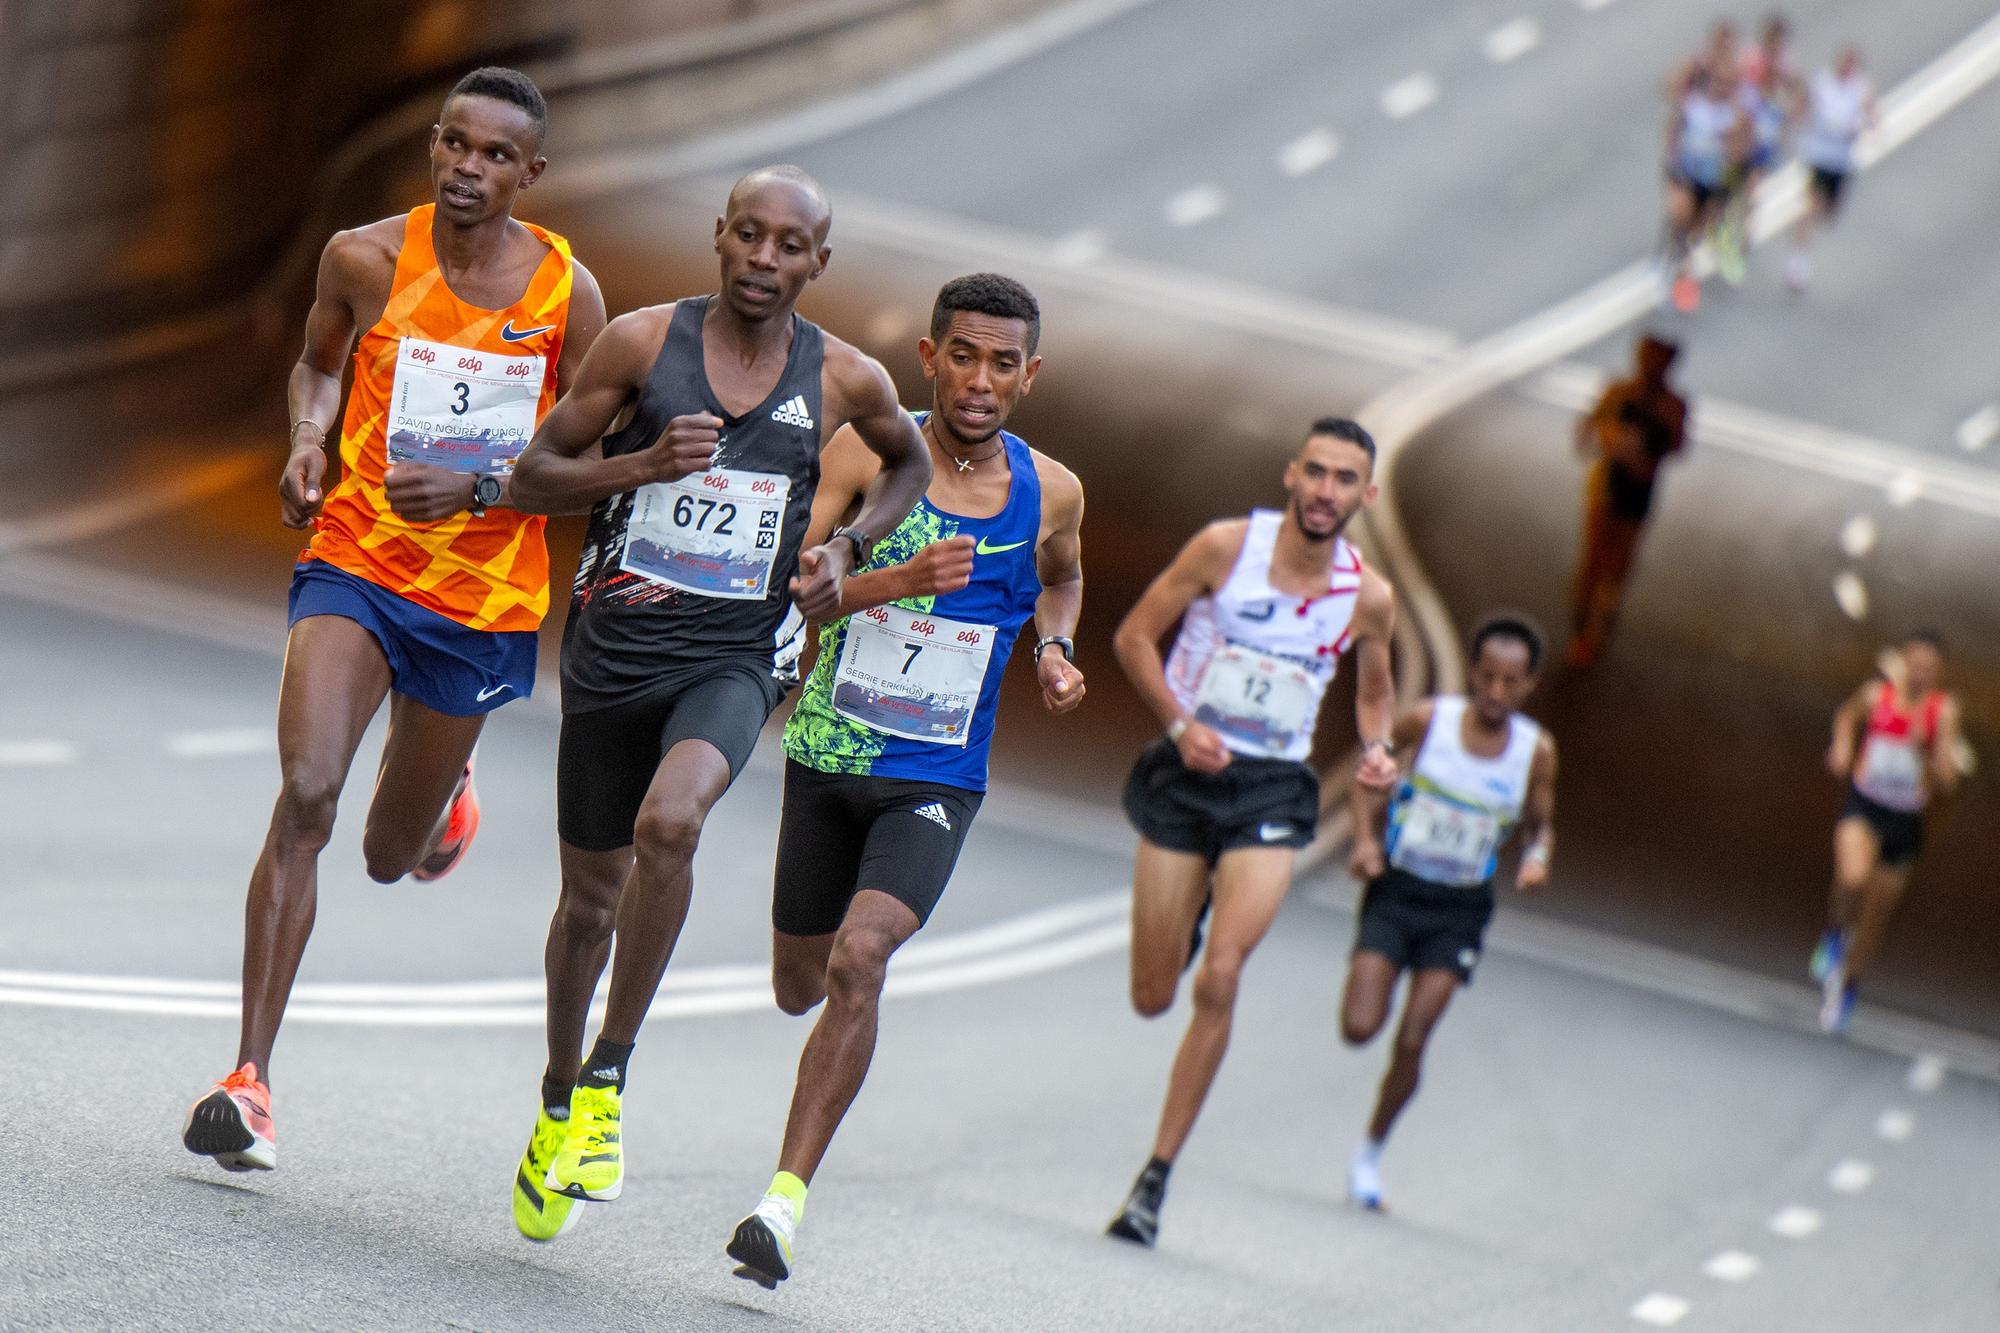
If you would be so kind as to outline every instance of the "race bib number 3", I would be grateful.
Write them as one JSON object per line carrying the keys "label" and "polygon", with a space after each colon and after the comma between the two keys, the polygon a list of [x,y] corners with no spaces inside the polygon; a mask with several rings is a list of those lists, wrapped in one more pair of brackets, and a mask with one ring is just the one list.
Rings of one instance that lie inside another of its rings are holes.
{"label": "race bib number 3", "polygon": [[713,468],[671,483],[650,483],[636,491],[621,562],[622,569],[685,591],[720,599],[757,600],[765,598],[782,539],[791,479],[781,475]]}
{"label": "race bib number 3", "polygon": [[1194,707],[1195,719],[1219,732],[1232,747],[1272,757],[1286,757],[1300,737],[1308,733],[1317,709],[1318,693],[1313,675],[1300,665],[1238,644],[1228,644],[1215,651],[1204,672]]}
{"label": "race bib number 3", "polygon": [[965,747],[997,633],[997,629],[891,606],[872,608],[851,617],[834,681],[833,706],[839,714],[877,731],[917,741]]}
{"label": "race bib number 3", "polygon": [[1504,832],[1500,820],[1491,813],[1461,807],[1426,791],[1418,790],[1398,809],[1396,846],[1390,861],[1399,868],[1435,882],[1468,885],[1483,883],[1490,875],[1494,856]]}
{"label": "race bib number 3", "polygon": [[544,381],[545,359],[538,355],[512,356],[404,337],[400,342],[386,426],[388,462],[420,462],[464,473],[508,473],[532,436],[536,422],[536,408]]}

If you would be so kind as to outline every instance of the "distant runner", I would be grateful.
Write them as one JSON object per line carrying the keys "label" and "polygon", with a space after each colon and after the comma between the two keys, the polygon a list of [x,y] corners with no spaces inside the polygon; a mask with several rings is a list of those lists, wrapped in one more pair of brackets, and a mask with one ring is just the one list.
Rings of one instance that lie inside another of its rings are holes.
{"label": "distant runner", "polygon": [[1846,700],[1835,715],[1827,763],[1834,776],[1850,783],[1847,801],[1834,833],[1835,872],[1829,905],[1829,923],[1812,957],[1811,973],[1823,986],[1822,1028],[1829,1032],[1845,1032],[1851,1020],[1860,981],[1879,951],[1888,922],[1900,902],[1922,845],[1925,811],[1935,798],[1951,794],[1958,780],[1959,704],[1943,687],[1944,645],[1936,631],[1918,630],[1905,639],[1900,655],[1901,677],[1871,681]]}
{"label": "distant runner", "polygon": [[1552,856],[1557,755],[1554,739],[1518,710],[1536,687],[1544,646],[1536,630],[1517,618],[1497,617],[1485,621],[1471,636],[1467,695],[1428,699],[1399,716],[1392,734],[1396,751],[1408,756],[1402,781],[1388,800],[1375,790],[1356,786],[1350,872],[1365,888],[1343,1004],[1342,1037],[1357,1047],[1374,1039],[1389,1017],[1397,981],[1406,970],[1410,976],[1404,1011],[1368,1130],[1350,1163],[1349,1197],[1371,1210],[1384,1207],[1380,1158],[1391,1128],[1416,1091],[1425,1048],[1453,995],[1472,980],[1495,903],[1493,881],[1502,847],[1518,826],[1523,843],[1515,887],[1526,892],[1545,885]]}
{"label": "distant runner", "polygon": [[1812,268],[1808,248],[1819,227],[1832,224],[1841,206],[1848,178],[1855,169],[1855,147],[1861,135],[1873,127],[1878,115],[1872,86],[1863,70],[1859,50],[1851,45],[1841,48],[1832,66],[1816,73],[1807,87],[1805,125],[1800,142],[1800,157],[1811,173],[1809,206],[1794,227],[1792,252],[1787,263],[1787,280],[1794,289],[1803,291],[1811,281]]}
{"label": "distant runner", "polygon": [[1678,346],[1648,333],[1635,342],[1635,374],[1609,384],[1593,409],[1577,425],[1577,448],[1595,461],[1587,480],[1583,543],[1572,591],[1572,635],[1567,656],[1569,666],[1586,669],[1595,663],[1609,637],[1651,506],[1661,464],[1684,447],[1687,404],[1666,378],[1678,352]]}
{"label": "distant runner", "polygon": [[[1171,1007],[1182,973],[1192,961],[1197,921],[1212,901],[1214,922],[1193,982],[1194,1011],[1173,1066],[1152,1154],[1107,1234],[1149,1247],[1155,1242],[1168,1174],[1191,1129],[1226,1052],[1242,970],[1287,896],[1297,852],[1314,838],[1319,810],[1320,781],[1307,763],[1323,701],[1341,653],[1353,648],[1358,668],[1355,720],[1362,748],[1356,782],[1385,790],[1397,776],[1389,739],[1396,706],[1389,651],[1394,612],[1392,590],[1342,535],[1351,519],[1374,500],[1375,441],[1351,419],[1318,420],[1284,471],[1287,506],[1210,524],[1187,543],[1126,616],[1114,639],[1119,662],[1166,732],[1142,751],[1125,790],[1124,808],[1140,835],[1133,892],[1132,1001],[1142,1016],[1155,1017]],[[1158,643],[1178,619],[1180,628],[1171,653],[1163,662]]]}
{"label": "distant runner", "polygon": [[[269,1059],[317,911],[317,869],[358,744],[386,698],[391,718],[362,837],[369,875],[379,883],[441,878],[463,859],[480,822],[470,760],[487,712],[531,692],[549,579],[542,519],[521,511],[512,499],[512,465],[605,324],[602,295],[563,237],[512,217],[516,196],[543,174],[546,106],[534,83],[516,70],[486,67],[465,76],[447,96],[429,142],[433,203],[332,237],[323,251],[302,354],[289,385],[290,452],[279,487],[284,523],[314,532],[294,571],[277,724],[282,785],[248,891],[238,1067],[188,1111],[183,1144],[232,1171],[276,1167]],[[351,351],[353,379],[340,436],[341,478],[323,493],[326,439]]]}
{"label": "distant runner", "polygon": [[[947,884],[984,794],[1002,682],[1018,634],[1031,618],[1037,631],[1032,658],[1046,708],[1067,714],[1085,697],[1083,675],[1070,663],[1082,596],[1080,534],[1084,492],[1071,471],[1003,429],[1039,369],[1039,304],[1019,282],[987,272],[954,279],[939,292],[918,354],[935,391],[921,425],[934,467],[927,495],[844,586],[842,610],[898,599],[830,622],[821,631],[819,656],[785,731],[786,770],[773,903],[773,986],[780,1008],[798,1015],[825,1001],[800,1060],[776,1175],[755,1210],[740,1222],[726,1248],[738,1274],[769,1288],[790,1276],[807,1189],[866,1075],[876,1042],[877,1012],[889,958],[928,921]],[[826,473],[854,474],[833,495],[858,491],[879,465],[848,431],[826,450]],[[911,585],[937,583],[921,567],[930,560],[964,573],[933,595]],[[846,506],[818,505],[814,526],[832,527]]]}

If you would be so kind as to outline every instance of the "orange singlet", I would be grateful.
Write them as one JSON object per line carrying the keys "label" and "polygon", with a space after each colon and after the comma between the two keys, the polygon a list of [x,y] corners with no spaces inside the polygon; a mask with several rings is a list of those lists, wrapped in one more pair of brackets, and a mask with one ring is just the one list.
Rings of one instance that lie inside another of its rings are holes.
{"label": "orange singlet", "polygon": [[410,211],[387,305],[379,321],[360,336],[353,358],[353,381],[341,435],[342,476],[327,498],[303,559],[317,558],[471,628],[492,631],[537,630],[549,605],[549,575],[543,518],[499,507],[478,518],[466,511],[434,523],[409,523],[389,508],[383,484],[391,459],[427,462],[461,471],[508,473],[557,394],[556,374],[572,289],[572,256],[566,239],[531,224],[522,223],[550,248],[518,301],[494,311],[467,304],[449,290],[432,242],[433,204]]}

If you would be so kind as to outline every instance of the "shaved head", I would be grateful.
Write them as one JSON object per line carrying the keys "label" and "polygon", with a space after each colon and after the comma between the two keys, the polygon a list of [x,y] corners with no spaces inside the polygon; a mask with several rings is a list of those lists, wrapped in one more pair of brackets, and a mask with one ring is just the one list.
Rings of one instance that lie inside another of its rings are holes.
{"label": "shaved head", "polygon": [[731,189],[726,206],[728,213],[734,214],[754,196],[767,190],[780,189],[791,193],[807,210],[813,219],[812,230],[817,241],[824,242],[830,230],[831,204],[824,190],[813,177],[796,165],[778,164],[759,168],[743,176]]}

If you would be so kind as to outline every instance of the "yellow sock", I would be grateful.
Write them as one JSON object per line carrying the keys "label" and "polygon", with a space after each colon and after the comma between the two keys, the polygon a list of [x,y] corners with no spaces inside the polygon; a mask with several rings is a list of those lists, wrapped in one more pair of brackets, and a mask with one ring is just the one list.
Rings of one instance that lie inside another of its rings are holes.
{"label": "yellow sock", "polygon": [[792,1203],[794,1223],[801,1222],[808,1188],[804,1181],[791,1172],[780,1170],[774,1176],[766,1193],[785,1197]]}

